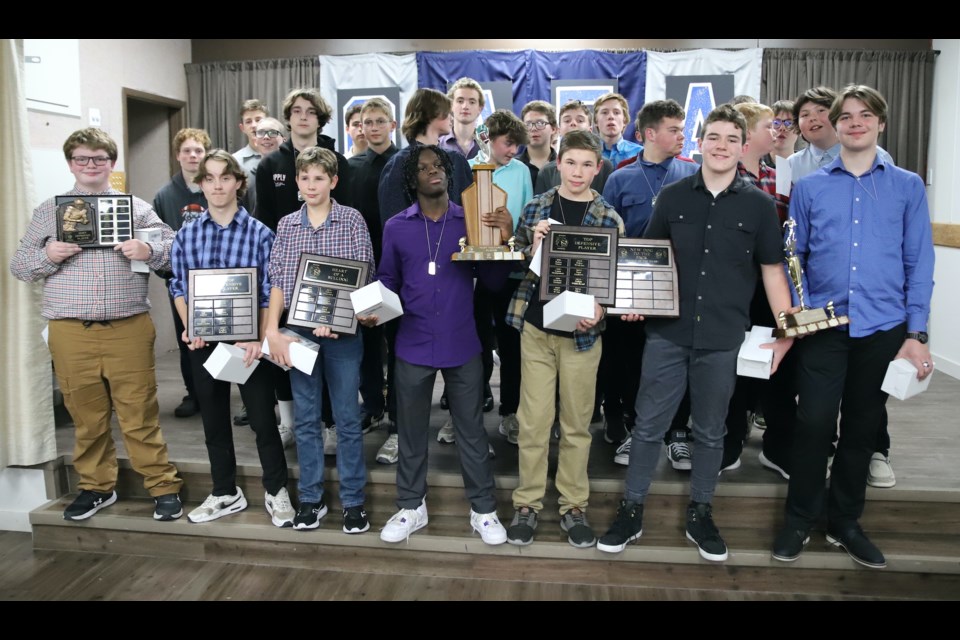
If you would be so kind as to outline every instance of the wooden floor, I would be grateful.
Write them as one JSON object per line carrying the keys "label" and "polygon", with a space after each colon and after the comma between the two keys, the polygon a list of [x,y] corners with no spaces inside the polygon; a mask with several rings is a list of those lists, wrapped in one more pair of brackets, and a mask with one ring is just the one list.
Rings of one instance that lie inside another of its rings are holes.
{"label": "wooden floor", "polygon": [[[788,581],[778,567],[752,566],[556,559],[550,561],[507,554],[434,553],[416,550],[366,549],[362,555],[348,546],[321,546],[313,562],[290,562],[288,566],[263,566],[254,560],[232,563],[228,546],[207,561],[178,557],[148,557],[135,550],[114,554],[100,552],[109,545],[90,544],[80,550],[33,550],[30,534],[0,533],[0,600],[489,600],[493,601],[536,600],[852,600],[871,599],[960,600],[960,574],[854,571],[818,567],[790,572]],[[893,462],[898,481],[895,489],[869,489],[866,519],[880,534],[886,521],[916,520],[909,510],[916,500],[960,504],[960,445],[955,430],[960,382],[942,374],[934,377],[928,392],[907,402],[889,401]],[[199,416],[177,420],[172,413],[183,394],[175,353],[158,358],[162,427],[173,459],[194,477],[207,461]],[[778,503],[786,494],[786,482],[757,463],[761,432],[754,430],[745,449],[740,470],[724,473],[717,490],[718,502],[761,500]],[[603,442],[601,424],[595,424],[589,471],[599,513],[607,514],[622,485],[625,468],[612,464],[613,446]],[[431,486],[446,483],[447,489],[435,489],[431,496],[452,495],[440,503],[452,510],[450,530],[464,528],[457,504],[459,465],[455,447],[430,441]],[[376,464],[374,454],[387,435],[380,429],[364,437],[376,531],[391,511],[394,467]],[[485,424],[498,457],[494,462],[502,518],[510,513],[509,492],[516,484],[518,450],[497,433],[497,411],[485,414]],[[676,472],[662,458],[653,488],[658,504],[679,504],[689,487],[687,475]],[[259,467],[251,429],[235,428],[238,464]],[[67,424],[56,431],[59,454],[71,456],[74,432]],[[264,540],[263,553],[304,553],[299,546]],[[434,434],[447,417],[437,404],[442,383],[438,381],[431,424]],[[956,530],[960,506],[953,504],[945,512],[944,532]],[[657,518],[669,520],[683,509],[661,507]],[[286,454],[294,477],[297,473],[295,447]],[[236,517],[264,520],[262,508]],[[187,509],[205,497],[187,491]],[[547,493],[546,509],[555,509],[556,497]],[[952,554],[959,545],[946,539],[942,545]],[[431,510],[431,528],[443,521]],[[122,439],[116,431],[117,448],[124,457]],[[494,397],[500,397],[494,372]],[[556,531],[554,541],[566,547]],[[133,503],[123,509],[146,508]],[[909,535],[899,542],[909,547]]]}

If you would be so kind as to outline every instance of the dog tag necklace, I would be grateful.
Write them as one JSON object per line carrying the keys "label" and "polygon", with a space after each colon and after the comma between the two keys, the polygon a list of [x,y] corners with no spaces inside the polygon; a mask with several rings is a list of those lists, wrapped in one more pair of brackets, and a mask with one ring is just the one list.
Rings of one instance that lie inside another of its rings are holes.
{"label": "dog tag necklace", "polygon": [[644,178],[651,193],[652,194],[651,207],[655,207],[659,194],[660,190],[662,190],[663,186],[661,183],[660,188],[655,191],[654,190],[642,166],[639,168],[641,174]]}
{"label": "dog tag necklace", "polygon": [[431,252],[429,233],[429,229],[427,223],[427,217],[424,213],[424,220],[425,230],[429,261],[428,266],[428,275],[432,276],[436,275],[437,265],[437,261],[447,218],[448,209],[444,214],[441,230],[437,243],[436,250]]}

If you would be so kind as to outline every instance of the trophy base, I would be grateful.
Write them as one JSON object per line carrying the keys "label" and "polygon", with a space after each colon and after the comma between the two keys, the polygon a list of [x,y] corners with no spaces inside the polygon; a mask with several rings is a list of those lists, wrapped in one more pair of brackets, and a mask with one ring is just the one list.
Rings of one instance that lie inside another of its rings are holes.
{"label": "trophy base", "polygon": [[451,261],[521,261],[525,259],[524,253],[518,251],[512,251],[506,246],[483,247],[477,246],[476,247],[466,246],[462,251],[455,253],[451,256]]}
{"label": "trophy base", "polygon": [[[773,334],[775,338],[795,337],[809,335],[822,330],[838,327],[842,325],[849,325],[849,316],[840,316],[828,317],[823,309],[803,310],[795,314],[786,316],[787,327],[774,329]],[[803,315],[809,312],[815,312],[808,315],[815,319],[811,319]]]}

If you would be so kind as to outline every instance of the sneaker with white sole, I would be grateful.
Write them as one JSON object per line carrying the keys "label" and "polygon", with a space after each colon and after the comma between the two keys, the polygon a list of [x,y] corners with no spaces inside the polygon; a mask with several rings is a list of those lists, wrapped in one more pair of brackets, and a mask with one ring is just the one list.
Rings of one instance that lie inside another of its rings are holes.
{"label": "sneaker with white sole", "polygon": [[381,446],[376,455],[376,461],[381,464],[396,464],[398,460],[398,434],[390,434],[382,446]]}
{"label": "sneaker with white sole", "polygon": [[272,522],[276,527],[285,528],[293,527],[296,514],[291,502],[288,491],[285,487],[281,487],[275,496],[265,491],[265,507],[267,511],[271,516]]}
{"label": "sneaker with white sole", "polygon": [[715,524],[712,517],[712,506],[708,503],[690,502],[687,509],[686,538],[697,545],[700,556],[707,560],[718,562],[728,560],[728,549]]}
{"label": "sneaker with white sole", "polygon": [[533,541],[535,531],[538,525],[538,518],[537,513],[528,506],[522,506],[516,510],[510,526],[507,532],[507,540],[510,544],[524,546],[531,544]]}
{"label": "sneaker with white sole", "polygon": [[105,492],[100,492],[89,490],[81,490],[78,496],[65,510],[62,517],[66,520],[80,521],[84,520],[92,516],[100,510],[115,503],[117,499],[117,495],[115,491]]}
{"label": "sneaker with white sole", "polygon": [[718,477],[725,471],[732,471],[741,468],[741,458],[739,457],[732,462],[726,465],[721,467],[718,473]]}
{"label": "sneaker with white sole", "polygon": [[606,533],[598,539],[596,545],[598,550],[609,553],[619,553],[631,542],[638,539],[642,536],[642,522],[644,505],[631,501],[621,500],[617,511],[616,518]]}
{"label": "sneaker with white sole", "polygon": [[452,422],[452,418],[448,418],[439,431],[437,437],[437,441],[444,444],[451,444],[455,443],[456,439],[454,428]]}
{"label": "sneaker with white sole", "polygon": [[577,548],[588,548],[596,545],[596,537],[588,522],[585,513],[580,509],[575,507],[562,515],[560,522],[560,528],[568,534],[568,543]]}
{"label": "sneaker with white sole", "polygon": [[784,468],[779,465],[766,456],[764,452],[761,449],[758,458],[761,465],[778,473],[787,481],[791,478]]}
{"label": "sneaker with white sole", "polygon": [[356,534],[363,533],[369,530],[370,526],[368,517],[363,505],[348,507],[343,510],[343,524],[342,529],[344,533],[351,534]]}
{"label": "sneaker with white sole", "polygon": [[628,436],[616,450],[614,458],[614,462],[619,465],[628,466],[631,448],[632,436]]}
{"label": "sneaker with white sole", "polygon": [[233,495],[219,496],[213,495],[209,495],[200,506],[191,511],[188,515],[188,521],[195,523],[202,523],[218,519],[225,516],[237,513],[247,508],[248,504],[241,489],[237,487],[237,493]]}
{"label": "sneaker with white sole", "polygon": [[666,455],[672,466],[676,470],[692,470],[692,460],[691,456],[688,436],[686,432],[682,430],[676,430],[671,432],[670,439],[666,449]]}
{"label": "sneaker with white sole", "polygon": [[329,511],[321,496],[320,502],[301,502],[293,523],[294,530],[304,530],[315,529],[319,527],[320,521]]}
{"label": "sneaker with white sole", "polygon": [[502,417],[499,427],[499,433],[504,436],[509,444],[518,445],[519,423],[516,414],[512,413]]}
{"label": "sneaker with white sole", "polygon": [[868,469],[867,484],[874,487],[881,488],[889,488],[895,486],[896,480],[889,458],[876,451],[871,458]]}
{"label": "sneaker with white sole", "polygon": [[282,424],[278,424],[278,431],[280,435],[282,444],[284,448],[289,447],[295,440],[295,436],[293,431],[289,426]]}
{"label": "sneaker with white sole", "polygon": [[333,426],[324,428],[324,455],[335,456],[337,453],[338,437],[335,425]]}
{"label": "sneaker with white sole", "polygon": [[479,533],[483,542],[489,545],[498,545],[507,542],[507,535],[506,531],[495,512],[483,514],[479,514],[471,509],[470,514],[470,523],[473,530]]}
{"label": "sneaker with white sole", "polygon": [[174,493],[155,497],[155,508],[153,516],[155,520],[162,521],[171,521],[179,518],[183,515],[182,502],[178,493]]}
{"label": "sneaker with white sole", "polygon": [[428,524],[428,512],[424,501],[415,509],[401,509],[393,516],[387,522],[380,534],[381,540],[393,543],[408,540],[410,535],[424,527]]}

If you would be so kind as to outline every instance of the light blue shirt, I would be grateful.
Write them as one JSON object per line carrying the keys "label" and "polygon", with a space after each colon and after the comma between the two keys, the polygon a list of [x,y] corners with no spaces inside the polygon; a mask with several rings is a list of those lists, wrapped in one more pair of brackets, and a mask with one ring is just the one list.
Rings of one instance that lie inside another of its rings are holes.
{"label": "light blue shirt", "polygon": [[[524,163],[514,157],[510,162],[497,168],[493,173],[493,183],[503,189],[507,195],[507,207],[513,220],[513,229],[515,229],[525,204],[533,198],[533,187],[529,169]],[[469,161],[471,167],[479,163],[475,157]]]}
{"label": "light blue shirt", "polygon": [[615,171],[620,162],[633,157],[642,152],[643,146],[635,142],[629,141],[622,137],[616,144],[609,146],[602,140],[602,156],[610,161]]}
{"label": "light blue shirt", "polygon": [[[839,142],[825,151],[811,144],[804,149],[793,154],[787,159],[791,170],[791,180],[793,184],[820,168],[827,166],[840,155],[841,146]],[[878,145],[877,150],[878,155],[887,163],[895,165],[891,155]]]}
{"label": "light blue shirt", "polygon": [[805,303],[811,308],[822,308],[833,300],[836,314],[850,316],[850,337],[863,337],[907,322],[907,331],[926,331],[933,285],[934,253],[927,198],[921,177],[885,161],[878,153],[870,170],[858,177],[847,171],[839,157],[825,167],[802,179],[794,185],[790,203],[790,217],[796,221],[797,254],[804,270]]}

